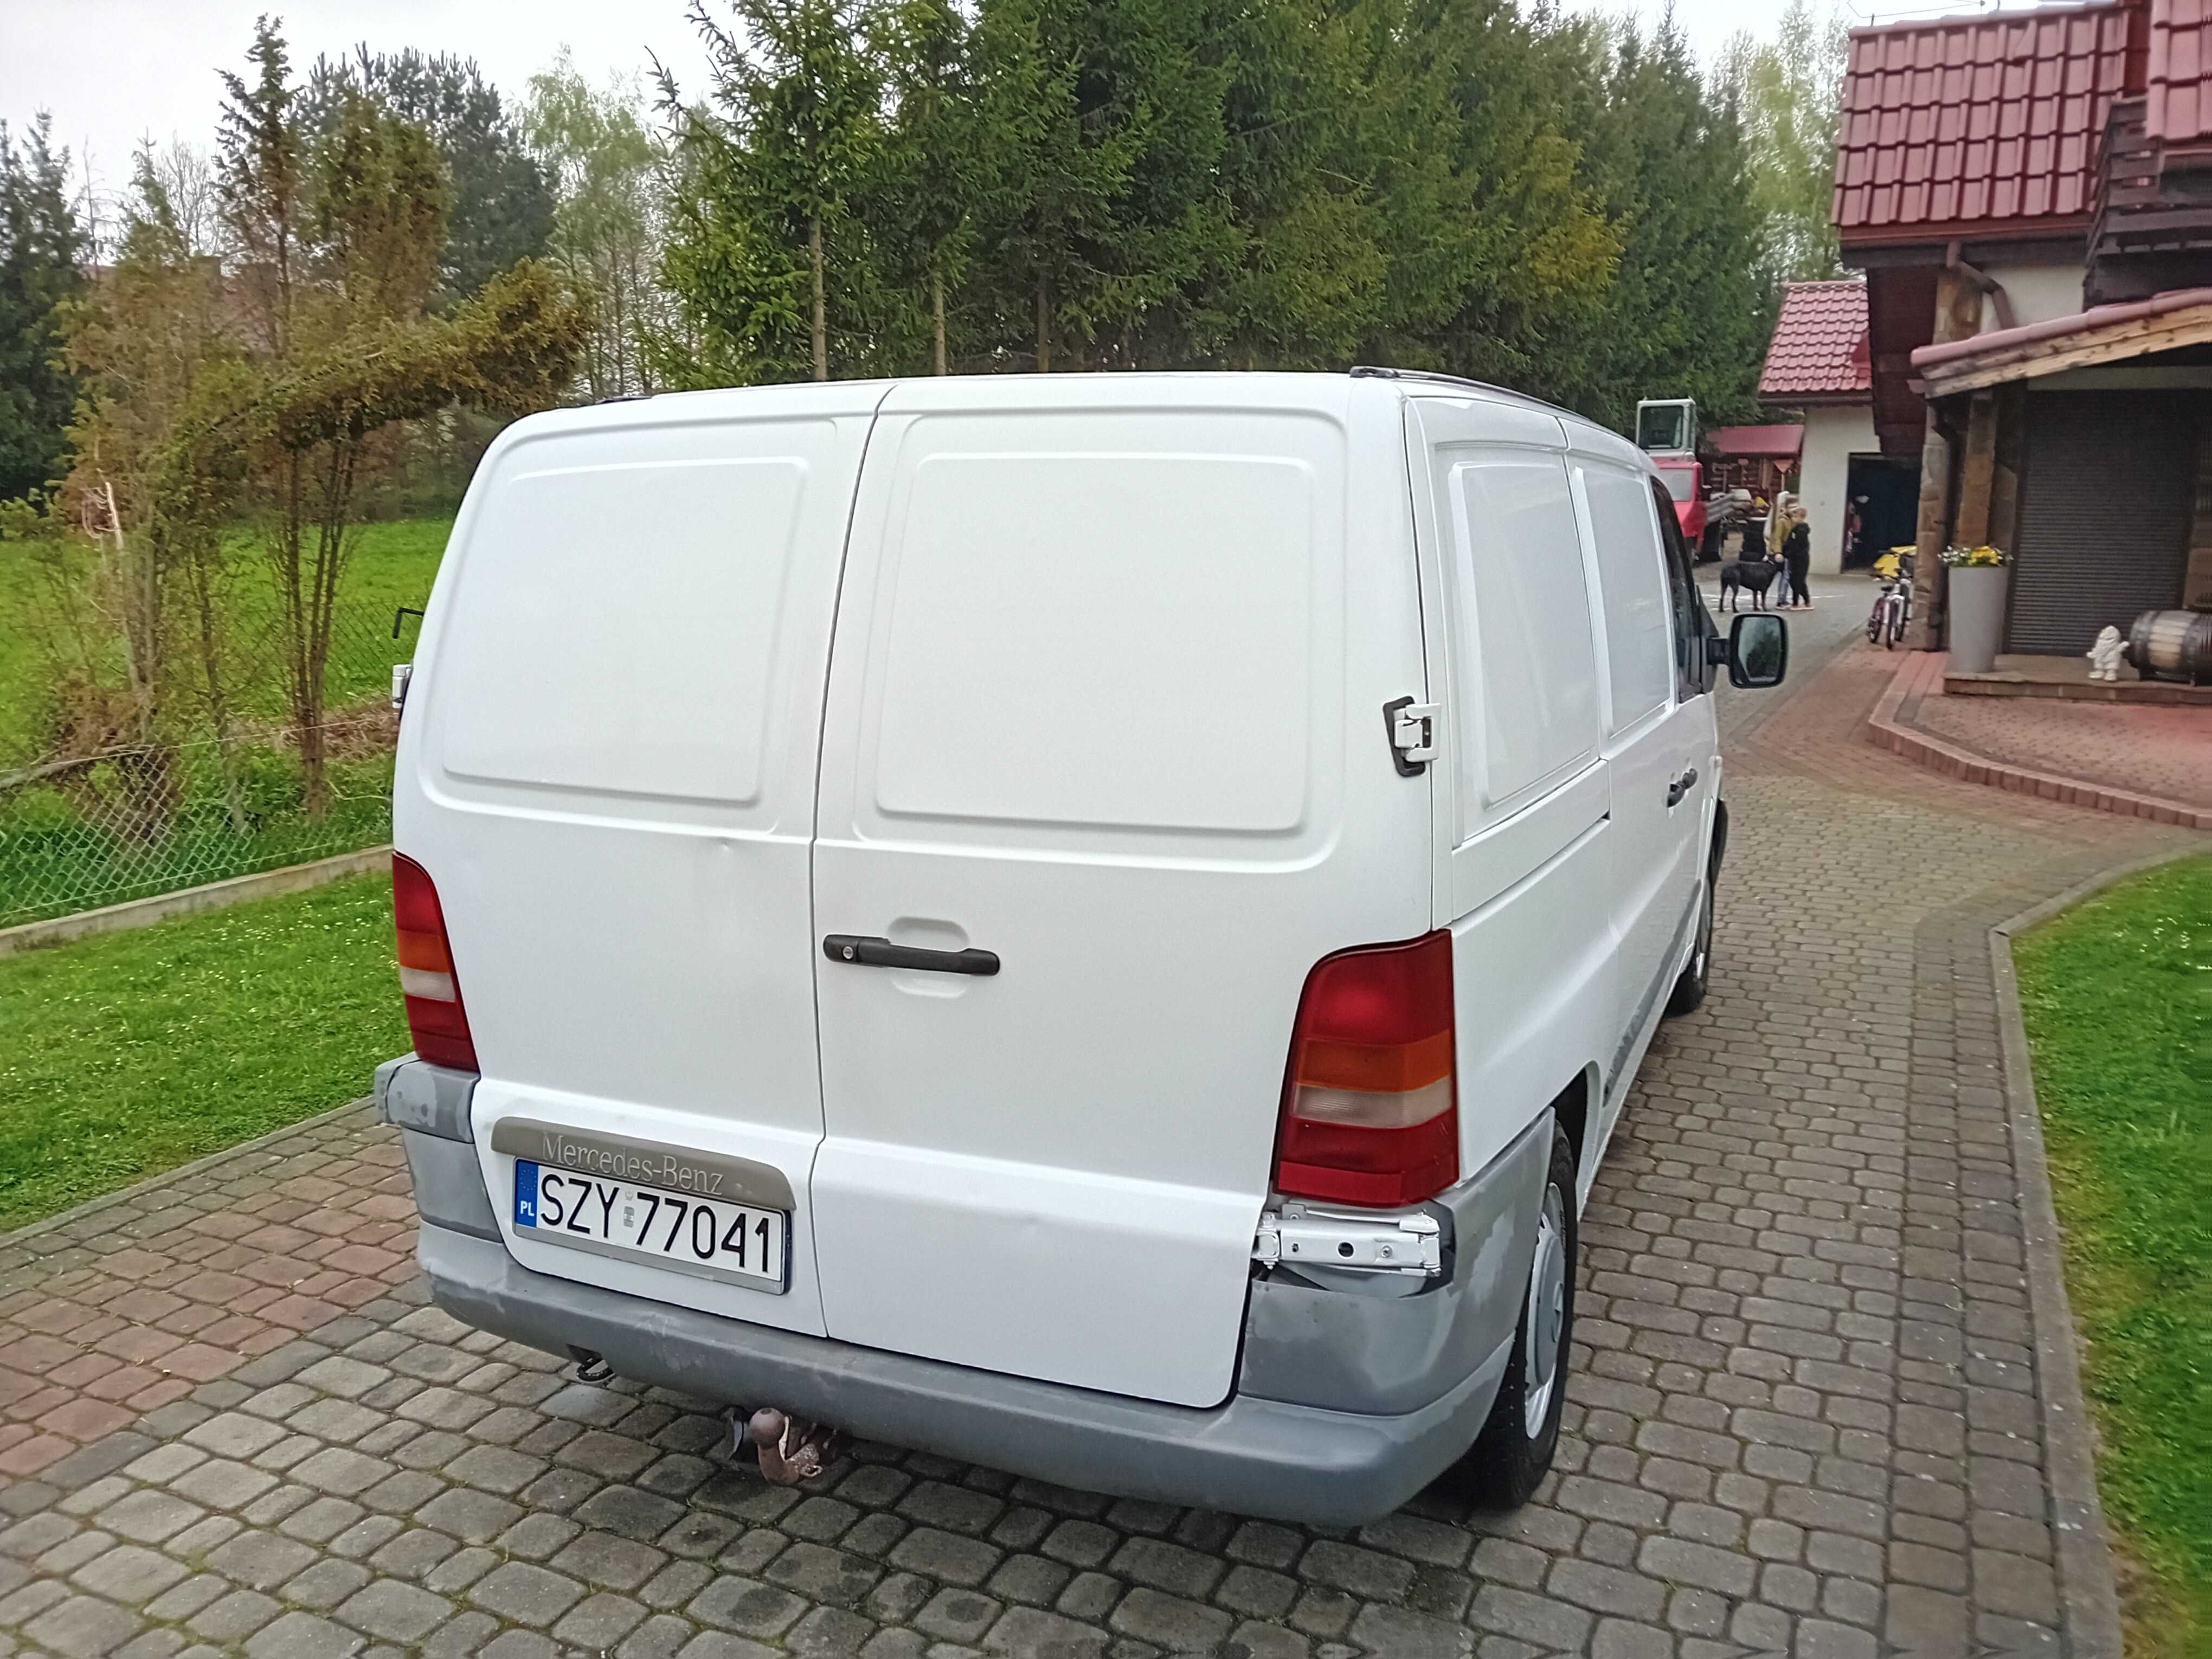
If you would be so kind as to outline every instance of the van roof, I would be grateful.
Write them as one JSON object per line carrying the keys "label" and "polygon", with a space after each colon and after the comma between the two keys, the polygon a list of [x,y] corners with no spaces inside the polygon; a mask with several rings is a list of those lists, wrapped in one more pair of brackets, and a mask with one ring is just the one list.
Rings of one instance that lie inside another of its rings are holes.
{"label": "van roof", "polygon": [[819,414],[874,409],[902,388],[927,386],[956,398],[971,392],[981,401],[1024,401],[1049,384],[1055,389],[1079,385],[1118,388],[1136,383],[1235,386],[1255,404],[1268,402],[1267,389],[1302,402],[1328,385],[1353,381],[1388,382],[1406,396],[1459,397],[1540,410],[1560,419],[1570,428],[1626,443],[1628,440],[1582,414],[1510,388],[1435,371],[1361,364],[1338,374],[1322,371],[1134,371],[1049,376],[989,374],[900,377],[861,380],[805,381],[622,396],[548,413],[555,418],[634,410],[641,420],[653,406],[738,398],[754,407],[769,399]]}

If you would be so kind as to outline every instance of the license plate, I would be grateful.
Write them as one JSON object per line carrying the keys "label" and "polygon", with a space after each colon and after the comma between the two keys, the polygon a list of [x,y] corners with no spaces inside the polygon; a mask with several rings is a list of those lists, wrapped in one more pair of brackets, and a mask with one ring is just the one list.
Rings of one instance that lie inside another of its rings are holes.
{"label": "license plate", "polygon": [[780,1293],[784,1290],[788,1219],[785,1212],[686,1196],[669,1190],[547,1168],[526,1159],[514,1165],[514,1224],[517,1230],[551,1242],[721,1278]]}

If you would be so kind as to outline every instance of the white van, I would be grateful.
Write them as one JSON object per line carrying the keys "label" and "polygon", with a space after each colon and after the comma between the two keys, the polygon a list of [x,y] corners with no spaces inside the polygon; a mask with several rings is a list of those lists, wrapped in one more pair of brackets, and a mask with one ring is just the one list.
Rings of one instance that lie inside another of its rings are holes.
{"label": "white van", "polygon": [[421,1212],[420,1260],[439,1305],[481,1328],[687,1395],[784,1414],[786,1437],[822,1425],[1069,1486],[1316,1522],[1375,1517],[1451,1468],[1492,1501],[1525,1499],[1553,1454],[1571,1324],[1577,1212],[1656,1020],[1701,998],[1725,823],[1711,676],[1774,684],[1787,656],[1781,619],[1750,614],[1715,638],[1662,485],[1640,451],[1580,418],[1509,392],[1439,377],[1362,369],[1346,374],[1012,376],[784,386],[653,398],[531,417],[507,431],[477,471],[428,605],[399,742],[394,812],[399,962],[416,1051],[379,1071],[380,1104],[403,1133]]}

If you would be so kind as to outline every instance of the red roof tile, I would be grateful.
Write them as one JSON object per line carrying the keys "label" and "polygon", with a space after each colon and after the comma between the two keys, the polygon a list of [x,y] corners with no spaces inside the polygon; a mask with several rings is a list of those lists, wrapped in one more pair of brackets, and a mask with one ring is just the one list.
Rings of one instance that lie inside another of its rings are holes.
{"label": "red roof tile", "polygon": [[[1832,215],[1846,242],[1885,240],[1915,228],[2026,221],[2023,230],[2092,211],[2097,149],[2111,101],[2124,88],[2128,23],[2123,5],[2094,4],[1855,30],[1850,39]],[[2172,7],[2203,9],[2208,0],[2160,0]]]}
{"label": "red roof tile", "polygon": [[1831,398],[1870,395],[1872,379],[1868,340],[1869,313],[1866,285],[1857,279],[1793,283],[1788,286],[1758,388],[1762,400],[1786,402],[1792,395]]}
{"label": "red roof tile", "polygon": [[2152,0],[2145,132],[2150,138],[2167,146],[2195,145],[2212,137],[2212,0]]}

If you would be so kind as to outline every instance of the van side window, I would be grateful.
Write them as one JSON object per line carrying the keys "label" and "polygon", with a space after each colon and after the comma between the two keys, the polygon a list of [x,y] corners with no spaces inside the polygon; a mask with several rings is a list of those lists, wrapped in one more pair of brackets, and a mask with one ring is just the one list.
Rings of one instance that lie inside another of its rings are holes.
{"label": "van side window", "polygon": [[1580,470],[1589,511],[1601,592],[1612,696],[1611,732],[1617,733],[1667,704],[1674,684],[1674,649],[1668,578],[1643,479],[1602,465],[1583,465]]}
{"label": "van side window", "polygon": [[1662,543],[1673,611],[1673,632],[1680,698],[1686,700],[1711,690],[1711,671],[1706,661],[1705,638],[1716,631],[1696,585],[1690,550],[1681,532],[1673,502],[1662,486],[1654,482],[1652,494]]}
{"label": "van side window", "polygon": [[1561,775],[1597,748],[1599,712],[1584,567],[1565,465],[1555,457],[1447,450],[1441,458],[1450,468],[1445,501],[1460,556],[1453,573],[1454,672],[1462,717],[1457,720],[1466,812],[1462,836],[1494,808],[1546,780]]}

